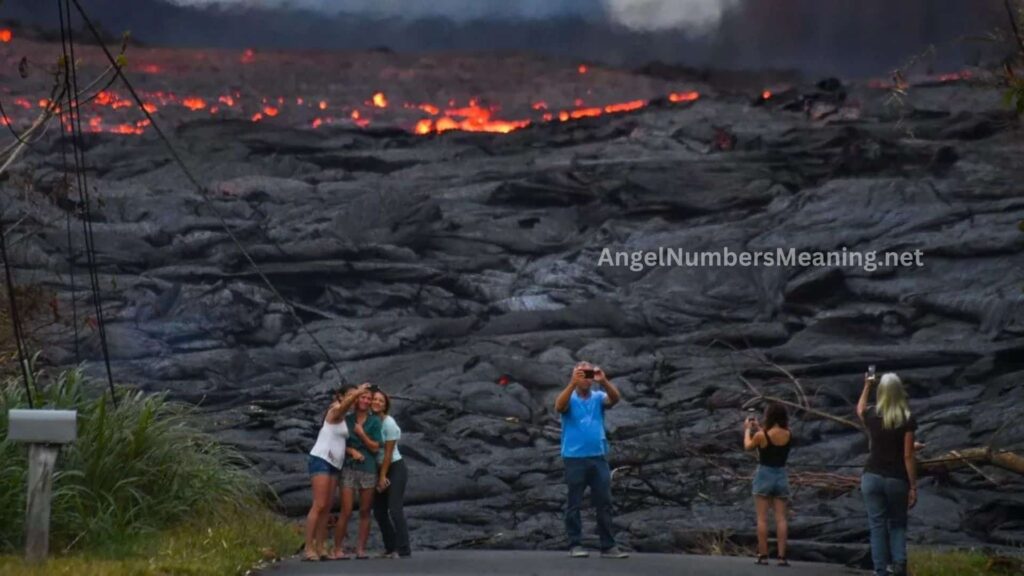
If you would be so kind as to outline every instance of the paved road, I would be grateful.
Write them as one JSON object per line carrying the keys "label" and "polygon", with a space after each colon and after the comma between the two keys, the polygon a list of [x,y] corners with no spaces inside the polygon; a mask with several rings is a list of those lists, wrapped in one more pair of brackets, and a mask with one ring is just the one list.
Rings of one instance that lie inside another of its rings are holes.
{"label": "paved road", "polygon": [[331,575],[356,576],[370,575],[439,576],[585,576],[593,575],[672,576],[683,574],[690,576],[860,576],[867,573],[835,565],[794,562],[790,568],[754,565],[752,558],[744,558],[657,554],[634,554],[630,559],[620,560],[601,559],[595,554],[587,559],[573,559],[560,552],[514,551],[425,551],[416,553],[412,558],[395,560],[376,559],[310,563],[290,559],[264,572],[264,576],[327,576]]}

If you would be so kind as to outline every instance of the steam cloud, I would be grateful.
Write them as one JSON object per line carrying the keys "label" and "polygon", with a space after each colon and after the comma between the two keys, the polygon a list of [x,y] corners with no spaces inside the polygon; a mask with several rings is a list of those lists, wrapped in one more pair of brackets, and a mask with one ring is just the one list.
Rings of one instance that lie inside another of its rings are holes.
{"label": "steam cloud", "polygon": [[604,19],[637,31],[652,31],[680,29],[696,32],[705,32],[716,26],[727,11],[744,0],[514,0],[501,2],[476,0],[433,0],[426,2],[419,0],[171,0],[180,5],[203,6],[224,6],[303,9],[333,14],[340,12],[377,17],[395,17],[414,18],[438,16],[460,21],[487,19],[540,19],[561,16],[573,16],[591,19]]}
{"label": "steam cloud", "polygon": [[727,10],[739,4],[742,0],[603,0],[610,17],[616,22],[634,30],[645,31],[665,30],[679,28],[697,32],[707,31],[718,24]]}

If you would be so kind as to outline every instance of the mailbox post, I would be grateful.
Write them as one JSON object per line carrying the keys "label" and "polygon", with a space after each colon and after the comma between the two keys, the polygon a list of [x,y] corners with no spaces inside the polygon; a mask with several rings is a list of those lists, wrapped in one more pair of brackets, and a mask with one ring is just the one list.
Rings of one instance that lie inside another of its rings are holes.
{"label": "mailbox post", "polygon": [[60,446],[75,441],[77,431],[77,411],[32,409],[28,410],[11,409],[8,414],[9,418],[8,440],[29,443],[29,463],[26,502],[26,560],[30,562],[43,562],[48,554],[53,473]]}

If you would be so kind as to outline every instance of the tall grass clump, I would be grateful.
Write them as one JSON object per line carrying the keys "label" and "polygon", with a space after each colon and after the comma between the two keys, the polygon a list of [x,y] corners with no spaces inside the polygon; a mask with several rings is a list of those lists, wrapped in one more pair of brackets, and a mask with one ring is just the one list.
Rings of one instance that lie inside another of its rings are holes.
{"label": "tall grass clump", "polygon": [[[100,386],[89,386],[80,369],[62,373],[51,384],[33,389],[37,407],[78,410],[78,439],[61,450],[55,479],[51,521],[51,550],[56,553],[116,547],[138,537],[160,531],[213,511],[265,507],[260,500],[270,492],[246,470],[246,463],[236,450],[223,446],[194,426],[188,408],[167,400],[165,395],[145,393],[124,388],[119,389],[116,408]],[[0,384],[0,551],[13,551],[23,543],[27,447],[7,440],[8,409],[29,407],[22,381],[12,377]]]}

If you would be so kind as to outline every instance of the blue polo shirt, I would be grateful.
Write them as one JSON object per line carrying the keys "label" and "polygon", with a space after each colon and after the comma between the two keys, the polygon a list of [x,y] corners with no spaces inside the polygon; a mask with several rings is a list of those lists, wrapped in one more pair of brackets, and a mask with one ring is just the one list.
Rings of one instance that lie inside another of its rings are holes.
{"label": "blue polo shirt", "polygon": [[562,427],[561,450],[563,458],[574,458],[601,457],[607,454],[607,444],[604,425],[604,401],[607,396],[605,392],[598,390],[591,390],[590,395],[586,399],[581,398],[574,390],[570,398],[567,411],[561,414]]}

